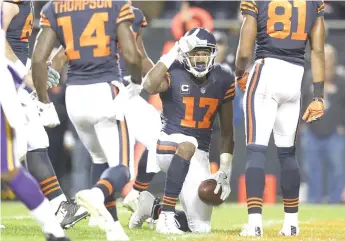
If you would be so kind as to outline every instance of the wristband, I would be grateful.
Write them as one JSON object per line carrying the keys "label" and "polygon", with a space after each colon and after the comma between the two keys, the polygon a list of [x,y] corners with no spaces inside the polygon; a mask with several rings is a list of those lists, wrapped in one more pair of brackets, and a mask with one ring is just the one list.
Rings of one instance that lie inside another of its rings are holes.
{"label": "wristband", "polygon": [[176,59],[179,53],[178,50],[178,46],[176,43],[173,48],[166,54],[162,56],[161,57],[159,61],[160,62],[161,62],[165,65],[168,70],[170,67]]}
{"label": "wristband", "polygon": [[220,166],[219,170],[225,172],[226,172],[231,168],[232,164],[232,160],[233,156],[229,153],[222,153],[220,156]]}
{"label": "wristband", "polygon": [[316,97],[323,98],[324,96],[324,81],[320,82],[313,83],[314,90],[313,94],[314,92],[314,97]]}

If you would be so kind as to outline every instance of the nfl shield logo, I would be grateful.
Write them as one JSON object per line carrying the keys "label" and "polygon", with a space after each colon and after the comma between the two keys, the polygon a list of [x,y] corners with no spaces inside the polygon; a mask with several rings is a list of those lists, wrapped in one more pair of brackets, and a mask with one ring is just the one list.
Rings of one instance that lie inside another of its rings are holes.
{"label": "nfl shield logo", "polygon": [[206,90],[205,86],[204,88],[203,86],[200,90],[202,94],[205,94]]}

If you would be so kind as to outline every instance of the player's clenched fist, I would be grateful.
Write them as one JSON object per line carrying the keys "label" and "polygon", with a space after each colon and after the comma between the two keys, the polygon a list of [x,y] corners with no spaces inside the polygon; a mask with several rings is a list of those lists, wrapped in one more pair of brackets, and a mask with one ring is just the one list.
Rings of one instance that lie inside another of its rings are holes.
{"label": "player's clenched fist", "polygon": [[250,73],[246,72],[241,76],[236,76],[236,80],[240,89],[244,92],[246,90],[246,86],[249,74]]}
{"label": "player's clenched fist", "polygon": [[324,102],[322,98],[313,98],[313,100],[308,107],[303,116],[302,119],[308,123],[315,121],[319,119],[323,116],[324,112]]}

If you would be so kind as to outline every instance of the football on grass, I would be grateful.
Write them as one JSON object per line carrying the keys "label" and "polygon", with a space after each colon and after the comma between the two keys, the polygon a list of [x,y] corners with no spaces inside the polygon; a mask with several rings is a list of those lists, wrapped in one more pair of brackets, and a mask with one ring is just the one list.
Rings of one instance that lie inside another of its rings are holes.
{"label": "football on grass", "polygon": [[217,184],[217,182],[213,179],[206,179],[208,180],[204,180],[200,185],[198,190],[198,194],[200,198],[204,203],[208,205],[217,206],[223,203],[224,202],[220,197],[222,192],[222,188],[220,188],[219,192],[216,194],[214,194],[214,189],[216,188]]}

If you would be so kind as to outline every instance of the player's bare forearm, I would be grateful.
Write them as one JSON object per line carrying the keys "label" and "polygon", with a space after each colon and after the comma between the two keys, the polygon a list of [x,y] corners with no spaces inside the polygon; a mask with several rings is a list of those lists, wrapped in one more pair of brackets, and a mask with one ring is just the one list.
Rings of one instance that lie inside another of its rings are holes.
{"label": "player's bare forearm", "polygon": [[144,83],[143,88],[150,94],[155,94],[166,91],[168,88],[169,84],[165,78],[165,76],[168,70],[166,66],[161,62],[158,62],[147,74],[144,79]]}
{"label": "player's bare forearm", "polygon": [[50,54],[53,49],[56,39],[56,33],[50,28],[44,28],[40,30],[37,36],[33,52],[32,61],[32,77],[34,81],[34,84],[39,101],[43,103],[50,103],[46,87],[47,85],[48,72],[46,63]]}
{"label": "player's bare forearm", "polygon": [[219,112],[220,124],[221,135],[220,140],[220,152],[221,154],[226,153],[230,153],[232,156],[234,148],[233,133],[233,103],[234,102],[230,101],[221,106],[221,108]]}
{"label": "player's bare forearm", "polygon": [[131,22],[121,22],[117,28],[117,33],[118,41],[120,45],[121,51],[127,64],[129,72],[130,73],[132,82],[136,84],[141,84],[142,80],[142,68],[141,57],[136,45],[131,28]]}
{"label": "player's bare forearm", "polygon": [[325,25],[323,17],[318,17],[315,22],[311,32],[310,42],[311,50],[311,65],[313,78],[314,88],[314,97],[323,97],[323,92],[325,76],[325,54],[324,50],[325,42]]}
{"label": "player's bare forearm", "polygon": [[249,63],[253,53],[253,49],[257,33],[257,19],[252,16],[248,15],[244,15],[243,17],[243,21],[241,29],[240,36],[239,44],[237,49],[236,60],[235,62],[236,68],[235,72],[236,76],[241,76],[244,74],[247,67]]}
{"label": "player's bare forearm", "polygon": [[153,62],[148,56],[144,46],[142,36],[142,32],[140,32],[137,37],[136,41],[137,43],[138,49],[142,59],[142,70],[144,75],[145,75],[153,68],[154,64]]}
{"label": "player's bare forearm", "polygon": [[51,64],[50,67],[57,71],[57,72],[61,73],[63,70],[65,66],[68,62],[68,59],[65,53],[63,46],[60,46],[58,50],[55,53],[50,60]]}

